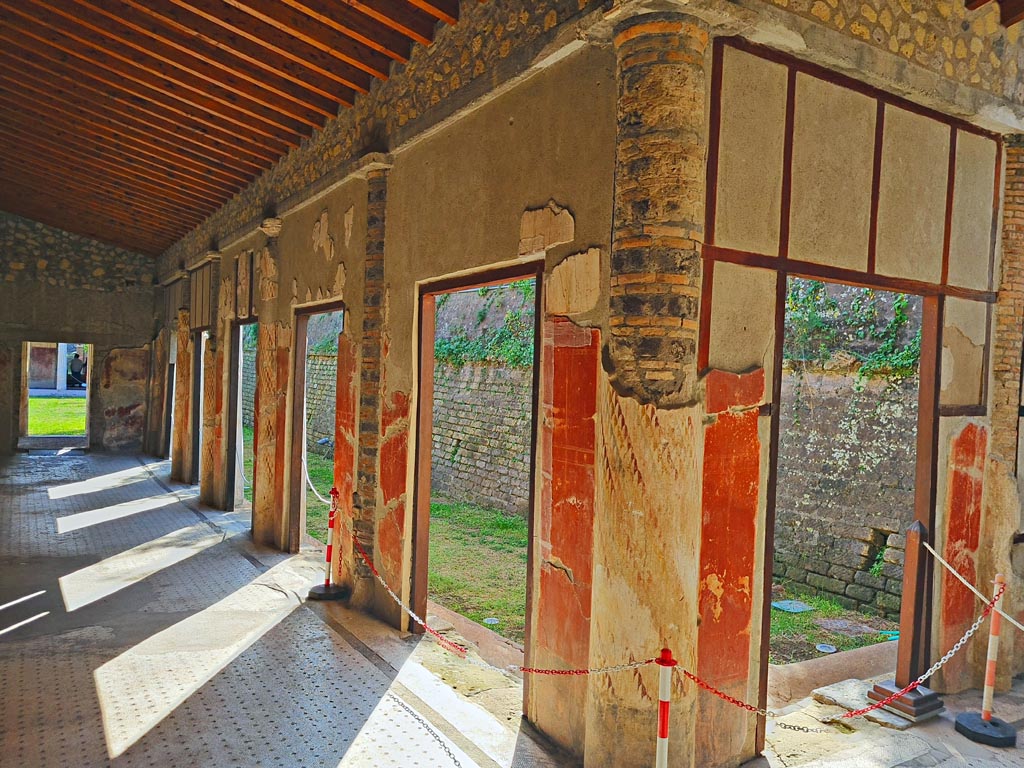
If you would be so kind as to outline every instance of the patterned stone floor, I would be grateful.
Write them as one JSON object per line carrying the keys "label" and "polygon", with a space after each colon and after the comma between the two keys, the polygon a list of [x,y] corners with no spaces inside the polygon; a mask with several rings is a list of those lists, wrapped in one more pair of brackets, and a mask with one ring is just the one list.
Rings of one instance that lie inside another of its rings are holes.
{"label": "patterned stone floor", "polygon": [[[495,715],[456,693],[430,670],[437,645],[397,633],[366,617],[338,607],[304,603],[305,591],[321,578],[320,553],[290,556],[253,547],[245,518],[200,507],[195,488],[168,483],[168,464],[124,456],[49,452],[17,456],[0,467],[0,765],[24,768],[115,766],[326,766],[330,768],[558,766],[571,764],[549,753],[515,719]],[[521,697],[519,682],[495,669],[488,686]]]}

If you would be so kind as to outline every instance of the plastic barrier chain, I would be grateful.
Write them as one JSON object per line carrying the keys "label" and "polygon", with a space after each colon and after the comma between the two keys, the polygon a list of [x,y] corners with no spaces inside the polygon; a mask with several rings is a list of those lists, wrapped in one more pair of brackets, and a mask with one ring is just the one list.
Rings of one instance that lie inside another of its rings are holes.
{"label": "plastic barrier chain", "polygon": [[974,623],[953,647],[937,662],[916,680],[905,687],[882,700],[862,709],[847,712],[842,717],[846,719],[860,716],[885,706],[919,687],[955,655],[980,627],[989,614],[1005,590],[1006,586],[1001,584],[995,595],[986,605],[982,613]]}
{"label": "plastic barrier chain", "polygon": [[[716,688],[682,667],[677,667],[677,672],[694,683],[700,688],[735,706],[764,717],[774,719],[778,717],[775,712],[747,703],[728,694]],[[813,728],[777,722],[777,726],[783,729],[807,733],[830,733],[825,729]]]}

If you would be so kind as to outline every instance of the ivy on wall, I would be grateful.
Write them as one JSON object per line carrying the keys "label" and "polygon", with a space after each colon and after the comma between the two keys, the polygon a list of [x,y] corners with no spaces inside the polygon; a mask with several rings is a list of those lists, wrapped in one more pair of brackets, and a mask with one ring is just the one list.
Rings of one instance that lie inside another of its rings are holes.
{"label": "ivy on wall", "polygon": [[[500,286],[487,286],[476,289],[475,294],[479,300],[473,314],[478,328],[455,327],[446,335],[439,335],[435,340],[435,361],[459,368],[471,363],[490,362],[514,368],[527,368],[534,364],[535,316],[533,301],[535,294],[535,282],[532,278]],[[506,308],[510,291],[515,294],[515,303],[520,305],[521,309],[505,308],[501,322],[487,324],[496,304]],[[448,304],[451,294],[444,294],[438,298],[437,307],[438,313]],[[503,297],[507,300],[498,302]]]}
{"label": "ivy on wall", "polygon": [[916,376],[920,357],[921,330],[911,330],[910,298],[903,294],[887,294],[870,289],[831,287],[820,281],[801,279],[790,279],[786,301],[786,325],[783,349],[783,360],[794,370],[825,367],[842,356],[856,367],[857,376],[867,379],[883,379],[896,382]]}

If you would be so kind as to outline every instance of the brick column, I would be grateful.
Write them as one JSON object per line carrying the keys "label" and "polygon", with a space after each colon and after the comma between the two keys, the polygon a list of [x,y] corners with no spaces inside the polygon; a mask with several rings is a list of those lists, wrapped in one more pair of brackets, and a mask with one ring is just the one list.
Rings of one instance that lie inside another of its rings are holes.
{"label": "brick column", "polygon": [[[363,318],[361,354],[356,487],[361,507],[354,512],[354,527],[360,543],[370,556],[374,557],[374,537],[378,484],[379,449],[381,436],[381,349],[383,316],[385,225],[387,196],[388,168],[378,168],[368,172],[367,179],[368,188],[366,249],[364,268]],[[372,577],[368,568],[356,555],[355,574],[363,578]]]}
{"label": "brick column", "polygon": [[[603,361],[607,379],[599,381],[592,606],[589,657],[591,667],[651,657],[667,646],[687,669],[696,670],[700,553],[703,413],[696,400],[696,338],[700,276],[699,249],[703,215],[706,28],[693,18],[673,13],[652,13],[627,19],[617,26],[614,39],[618,60],[618,100],[614,220],[608,338]],[[653,672],[589,680],[585,753],[586,765],[634,768],[652,765],[657,707]],[[695,694],[677,681],[673,687],[670,757],[671,765],[712,765],[696,753]]]}
{"label": "brick column", "polygon": [[645,403],[665,405],[692,401],[696,377],[696,351],[700,277],[700,243],[703,235],[705,168],[705,57],[709,33],[699,20],[678,13],[656,13],[629,18],[618,26],[614,39],[618,63],[618,92],[614,215],[611,266],[610,335],[604,360],[616,391]]}
{"label": "brick column", "polygon": [[992,345],[994,384],[992,396],[992,434],[991,449],[994,456],[1012,465],[1017,451],[1019,409],[1021,389],[1021,369],[1024,315],[1024,135],[1008,139],[1005,144],[1006,162],[1004,182],[1004,212],[1002,234],[1002,268],[997,300],[994,310],[994,329]]}

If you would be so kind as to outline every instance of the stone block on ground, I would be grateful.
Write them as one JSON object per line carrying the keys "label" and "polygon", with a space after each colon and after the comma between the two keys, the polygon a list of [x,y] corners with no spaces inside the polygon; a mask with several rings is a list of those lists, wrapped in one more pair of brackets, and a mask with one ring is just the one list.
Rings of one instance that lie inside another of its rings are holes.
{"label": "stone block on ground", "polygon": [[[872,682],[855,679],[849,679],[813,691],[812,695],[814,700],[824,704],[836,706],[850,711],[862,708],[871,703],[867,696],[868,692],[873,686]],[[910,728],[912,723],[905,719],[883,709],[877,709],[863,716],[867,720],[887,728],[904,731]]]}

